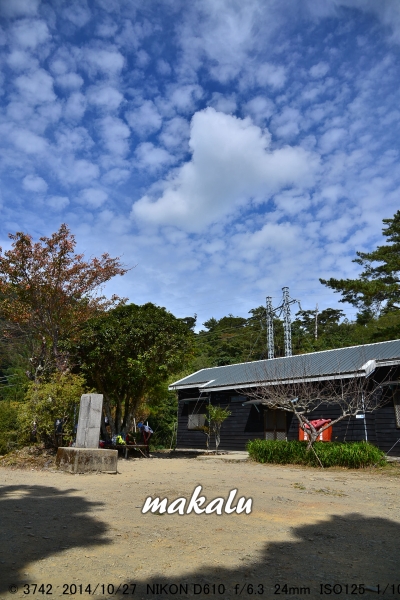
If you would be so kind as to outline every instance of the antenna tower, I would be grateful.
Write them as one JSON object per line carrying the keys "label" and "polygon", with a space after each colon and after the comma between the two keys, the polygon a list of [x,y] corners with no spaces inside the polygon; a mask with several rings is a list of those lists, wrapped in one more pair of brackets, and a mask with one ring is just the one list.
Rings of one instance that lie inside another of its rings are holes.
{"label": "antenna tower", "polygon": [[274,359],[274,337],[273,318],[274,310],[272,306],[272,297],[268,296],[266,299],[266,308],[267,330],[267,341],[268,355],[268,359]]}
{"label": "antenna tower", "polygon": [[289,293],[289,289],[287,286],[282,288],[283,294],[283,299],[281,307],[281,315],[283,312],[284,330],[285,356],[292,356],[292,345],[291,326],[291,322],[290,305],[294,303],[298,304],[300,310],[302,310],[301,306],[300,301],[290,298]]}
{"label": "antenna tower", "polygon": [[287,286],[282,288],[283,294],[282,304],[274,309],[272,306],[272,297],[268,296],[266,300],[267,338],[268,359],[274,358],[274,339],[273,318],[275,313],[279,311],[279,317],[283,316],[284,334],[285,356],[292,356],[291,318],[290,309],[290,305],[294,303],[298,304],[300,310],[302,310],[300,303],[298,300],[290,298],[289,289]]}

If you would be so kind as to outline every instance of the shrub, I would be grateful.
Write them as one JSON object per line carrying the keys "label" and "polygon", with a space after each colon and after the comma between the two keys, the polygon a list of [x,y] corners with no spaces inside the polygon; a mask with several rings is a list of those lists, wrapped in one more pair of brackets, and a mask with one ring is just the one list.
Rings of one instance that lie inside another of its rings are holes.
{"label": "shrub", "polygon": [[[176,446],[176,434],[177,412],[178,403],[176,393],[168,390],[167,384],[162,383],[154,391],[152,398],[144,408],[144,413],[141,420],[147,421],[154,432],[150,439],[150,450],[168,449]],[[139,443],[141,443],[141,434],[139,434]]]}
{"label": "shrub", "polygon": [[[338,466],[352,468],[359,468],[377,464],[381,465],[385,463],[384,453],[376,447],[366,442],[316,442],[313,447],[323,467]],[[313,450],[307,451],[307,442],[293,441],[278,441],[254,440],[247,443],[247,449],[251,458],[259,463],[294,464],[309,466],[320,466]]]}
{"label": "shrub", "polygon": [[18,408],[20,407],[20,403],[3,400],[4,401],[0,401],[0,455],[5,454],[18,447],[17,418],[18,416]]}
{"label": "shrub", "polygon": [[37,441],[43,441],[47,447],[55,445],[55,419],[66,419],[63,429],[64,437],[63,444],[67,443],[74,438],[74,427],[78,420],[80,399],[82,394],[86,392],[84,378],[70,373],[64,374],[56,373],[48,383],[30,383],[26,396],[26,402],[20,405],[18,416],[18,428],[22,443],[30,443],[34,421],[37,425]]}

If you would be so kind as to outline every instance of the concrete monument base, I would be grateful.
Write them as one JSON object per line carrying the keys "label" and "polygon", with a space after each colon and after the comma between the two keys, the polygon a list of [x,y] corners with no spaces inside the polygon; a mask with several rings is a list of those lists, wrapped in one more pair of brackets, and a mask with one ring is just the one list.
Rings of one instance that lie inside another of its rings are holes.
{"label": "concrete monument base", "polygon": [[56,466],[60,469],[72,473],[104,472],[117,473],[118,450],[86,448],[66,447],[60,447],[57,452],[56,461]]}

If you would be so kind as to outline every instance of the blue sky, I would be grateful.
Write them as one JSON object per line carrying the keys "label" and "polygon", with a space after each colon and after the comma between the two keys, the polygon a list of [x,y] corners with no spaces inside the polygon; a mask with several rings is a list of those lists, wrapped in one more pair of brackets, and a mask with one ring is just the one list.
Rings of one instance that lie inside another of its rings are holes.
{"label": "blue sky", "polygon": [[172,0],[122,1],[0,0],[0,55],[0,246],[9,248],[8,232],[25,231],[36,237],[53,233],[65,221],[76,236],[79,250],[93,256],[107,251],[135,268],[106,288],[140,304],[151,300],[181,317],[198,313],[198,322],[232,313],[243,316],[271,294],[278,305],[282,286],[289,285],[291,296],[300,299],[304,308],[336,306],[338,297],[319,283],[318,277],[354,277],[359,267],[351,262],[357,250],[367,251],[381,242],[382,218],[390,217],[399,209],[400,3],[396,0]]}

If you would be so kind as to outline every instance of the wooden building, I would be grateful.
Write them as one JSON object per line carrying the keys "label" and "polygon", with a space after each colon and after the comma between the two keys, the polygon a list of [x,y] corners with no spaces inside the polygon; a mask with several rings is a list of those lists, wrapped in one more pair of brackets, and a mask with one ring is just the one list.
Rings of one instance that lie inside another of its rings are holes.
{"label": "wooden building", "polygon": [[[254,387],[269,386],[297,381],[318,381],[322,387],[328,381],[359,377],[368,378],[368,386],[379,386],[384,395],[382,405],[372,413],[344,419],[333,426],[332,441],[356,441],[367,440],[393,456],[400,456],[400,340],[344,348],[274,359],[203,369],[171,384],[170,388],[178,392],[178,415],[177,448],[206,449],[206,436],[200,428],[205,423],[206,407],[208,403],[229,409],[231,414],[222,425],[220,450],[244,450],[248,441],[259,438],[264,439],[298,440],[299,428],[297,418],[288,412],[268,409],[260,402],[250,400],[246,394]],[[310,413],[309,418],[337,418],[340,408],[334,404],[327,404],[318,407],[315,413]]]}

